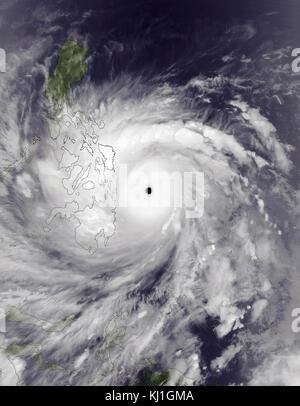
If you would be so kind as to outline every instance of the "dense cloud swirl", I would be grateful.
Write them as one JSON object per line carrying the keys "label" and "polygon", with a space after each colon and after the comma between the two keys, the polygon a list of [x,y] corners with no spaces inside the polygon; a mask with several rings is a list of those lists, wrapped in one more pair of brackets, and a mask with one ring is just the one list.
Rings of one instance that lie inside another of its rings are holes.
{"label": "dense cloud swirl", "polygon": [[[248,8],[246,16],[229,13],[221,17],[210,8],[192,9],[190,14],[175,6],[168,16],[169,2],[146,2],[142,9],[133,2],[95,8],[93,2],[73,7],[61,0],[50,4],[33,1],[20,12],[16,1],[0,8],[0,30],[7,33],[2,47],[7,51],[7,72],[0,75],[0,154],[1,158],[0,207],[1,268],[0,305],[6,316],[6,332],[0,336],[1,384],[48,385],[108,385],[145,384],[145,377],[170,385],[300,384],[299,340],[292,328],[292,310],[300,307],[298,271],[299,257],[299,194],[297,158],[299,135],[299,75],[291,70],[291,52],[295,47],[293,26],[287,28],[269,3],[257,14]],[[47,94],[47,84],[57,65],[59,52],[66,40],[74,41],[83,49],[87,48],[85,74],[68,89],[66,98],[58,108]],[[158,178],[150,176],[158,173],[184,180],[187,173],[199,174],[199,184],[186,189],[183,198],[190,192],[192,200],[163,207],[152,202],[166,192]],[[127,204],[120,205],[120,193],[126,194]],[[134,177],[142,172],[146,176],[138,183]],[[129,185],[124,192],[124,168]],[[8,21],[14,21],[14,30],[8,28]]]}

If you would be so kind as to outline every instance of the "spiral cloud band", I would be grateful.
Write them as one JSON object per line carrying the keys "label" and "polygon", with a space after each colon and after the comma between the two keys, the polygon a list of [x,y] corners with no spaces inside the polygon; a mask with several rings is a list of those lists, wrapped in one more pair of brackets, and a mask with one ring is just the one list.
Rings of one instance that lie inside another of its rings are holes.
{"label": "spiral cloud band", "polygon": [[[142,6],[120,4],[95,6],[94,2],[77,2],[74,9],[66,2],[29,1],[26,5],[20,1],[0,3],[0,29],[8,34],[0,45],[6,52],[6,71],[0,74],[0,154],[1,158],[0,205],[0,355],[0,385],[138,385],[147,384],[186,385],[279,385],[300,384],[300,340],[292,327],[294,308],[299,308],[299,194],[297,157],[300,125],[299,106],[299,74],[291,70],[291,53],[293,32],[284,27],[271,6],[256,13],[247,8],[247,16],[219,15],[214,8],[185,10],[180,5],[151,1]],[[70,52],[77,71],[68,70]],[[14,32],[8,25],[14,14]]]}

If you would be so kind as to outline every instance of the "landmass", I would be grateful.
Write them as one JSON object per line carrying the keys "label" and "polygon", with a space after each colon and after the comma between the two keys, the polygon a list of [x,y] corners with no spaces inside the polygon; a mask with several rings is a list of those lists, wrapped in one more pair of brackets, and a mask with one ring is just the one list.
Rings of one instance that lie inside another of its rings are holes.
{"label": "landmass", "polygon": [[52,76],[48,73],[46,88],[46,95],[50,101],[54,103],[54,111],[59,111],[66,100],[67,93],[73,84],[82,80],[87,71],[86,56],[89,50],[89,47],[82,47],[77,44],[76,41],[70,40],[66,40],[59,53],[58,62],[55,68]]}

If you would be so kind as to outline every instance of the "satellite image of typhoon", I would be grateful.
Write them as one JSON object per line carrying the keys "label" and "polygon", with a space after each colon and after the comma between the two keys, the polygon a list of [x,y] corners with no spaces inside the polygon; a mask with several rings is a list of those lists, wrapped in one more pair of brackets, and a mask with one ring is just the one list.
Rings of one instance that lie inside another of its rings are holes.
{"label": "satellite image of typhoon", "polygon": [[300,6],[299,0],[138,0],[0,0],[0,386],[263,386],[300,385],[300,191],[299,187],[300,93]]}

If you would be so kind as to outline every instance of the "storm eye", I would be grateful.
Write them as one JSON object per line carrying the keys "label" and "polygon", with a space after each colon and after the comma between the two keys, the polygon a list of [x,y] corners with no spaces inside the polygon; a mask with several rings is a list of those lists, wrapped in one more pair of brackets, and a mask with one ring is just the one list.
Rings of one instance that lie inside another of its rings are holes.
{"label": "storm eye", "polygon": [[146,192],[149,196],[152,192],[152,188],[151,187],[147,187],[146,190]]}

